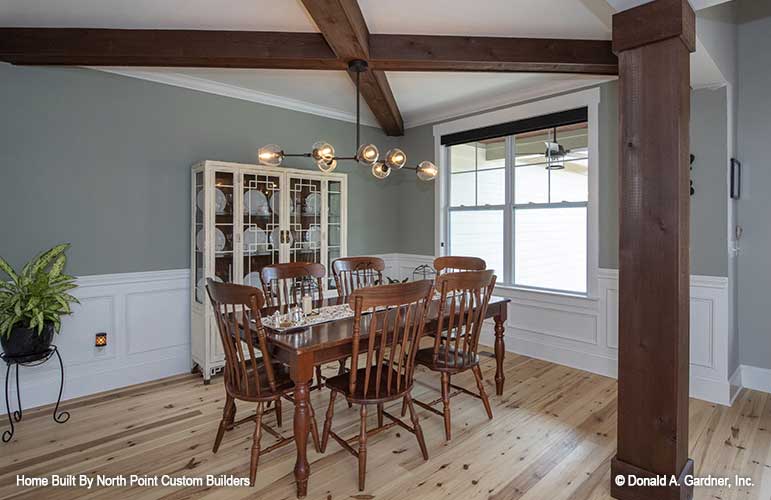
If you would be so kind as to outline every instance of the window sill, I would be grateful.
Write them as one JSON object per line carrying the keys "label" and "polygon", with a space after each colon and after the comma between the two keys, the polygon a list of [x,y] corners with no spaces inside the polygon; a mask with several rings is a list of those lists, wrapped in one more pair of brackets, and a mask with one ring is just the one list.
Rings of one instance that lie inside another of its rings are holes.
{"label": "window sill", "polygon": [[554,291],[535,289],[507,284],[501,284],[495,286],[495,294],[512,298],[519,298],[563,303],[566,301],[571,301],[579,303],[595,303],[599,301],[599,297],[582,294],[559,291]]}

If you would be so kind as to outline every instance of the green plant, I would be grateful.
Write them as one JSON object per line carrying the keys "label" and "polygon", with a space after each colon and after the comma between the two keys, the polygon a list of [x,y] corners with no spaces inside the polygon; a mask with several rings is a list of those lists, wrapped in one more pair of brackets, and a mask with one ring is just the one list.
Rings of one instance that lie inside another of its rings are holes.
{"label": "green plant", "polygon": [[74,277],[64,274],[66,259],[65,251],[69,248],[69,244],[60,244],[41,254],[26,264],[18,275],[4,259],[0,256],[0,270],[7,274],[10,280],[0,282],[0,337],[9,335],[15,326],[37,329],[37,335],[41,333],[46,323],[52,323],[58,333],[61,326],[61,316],[71,314],[70,303],[79,303],[78,299],[66,292],[78,286],[74,283]]}

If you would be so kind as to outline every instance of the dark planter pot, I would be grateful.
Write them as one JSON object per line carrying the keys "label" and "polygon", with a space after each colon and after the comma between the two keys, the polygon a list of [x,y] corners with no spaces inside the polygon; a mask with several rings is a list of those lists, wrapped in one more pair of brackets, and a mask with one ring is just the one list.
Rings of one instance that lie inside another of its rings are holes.
{"label": "dark planter pot", "polygon": [[38,334],[36,329],[17,326],[13,328],[9,336],[0,336],[0,343],[6,357],[23,358],[34,358],[38,355],[46,353],[51,345],[54,334],[54,327],[53,323],[45,323],[42,333]]}

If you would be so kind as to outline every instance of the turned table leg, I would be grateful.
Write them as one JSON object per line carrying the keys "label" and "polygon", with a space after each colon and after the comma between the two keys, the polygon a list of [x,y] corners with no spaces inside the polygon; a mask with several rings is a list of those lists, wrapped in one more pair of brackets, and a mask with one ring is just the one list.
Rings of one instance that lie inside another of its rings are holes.
{"label": "turned table leg", "polygon": [[495,376],[496,388],[496,394],[499,396],[503,394],[503,390],[505,379],[503,366],[505,351],[504,335],[505,329],[505,323],[507,315],[507,308],[505,303],[500,308],[500,312],[494,316],[495,328],[495,346],[494,344],[496,363],[496,372]]}
{"label": "turned table leg", "polygon": [[297,491],[297,497],[301,498],[307,496],[307,486],[310,468],[307,458],[307,443],[310,426],[309,395],[309,383],[313,375],[313,364],[298,360],[298,364],[292,372],[292,377],[295,384],[294,396],[294,417],[293,428],[297,455],[294,469]]}

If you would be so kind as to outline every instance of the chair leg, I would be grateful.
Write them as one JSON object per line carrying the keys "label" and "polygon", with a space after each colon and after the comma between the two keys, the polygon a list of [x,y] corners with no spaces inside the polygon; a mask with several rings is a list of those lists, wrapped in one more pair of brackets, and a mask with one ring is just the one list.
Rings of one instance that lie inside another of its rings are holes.
{"label": "chair leg", "polygon": [[415,411],[413,402],[410,395],[406,395],[404,400],[409,409],[411,419],[417,440],[420,447],[423,458],[426,460],[429,458],[423,434],[419,422],[419,417]]}
{"label": "chair leg", "polygon": [[480,367],[478,365],[474,367],[473,366],[472,371],[475,377],[480,396],[481,397],[486,411],[489,419],[493,419],[493,416],[488,396],[484,388]]}
{"label": "chair leg", "polygon": [[332,391],[330,397],[330,402],[326,414],[322,437],[320,450],[323,454],[325,452],[327,445],[331,428],[331,425],[334,413],[334,403],[338,392]]}
{"label": "chair leg", "polygon": [[234,399],[228,394],[227,394],[222,418],[220,422],[214,444],[212,449],[213,453],[217,453],[226,429],[232,422],[235,414],[235,408]]}
{"label": "chair leg", "polygon": [[319,390],[322,390],[323,386],[323,382],[321,370],[321,366],[320,365],[315,367],[315,371],[317,382],[317,386],[315,387]]}
{"label": "chair leg", "polygon": [[319,453],[321,451],[319,435],[317,422],[313,408],[309,402],[308,407],[311,419],[310,430],[315,450]]}
{"label": "chair leg", "polygon": [[358,458],[358,485],[359,491],[364,491],[365,487],[366,466],[367,452],[367,407],[362,403],[360,413],[361,418],[359,439]]}
{"label": "chair leg", "polygon": [[275,411],[276,421],[277,427],[281,428],[282,426],[282,412],[281,399],[279,398],[277,399],[276,399],[274,404],[275,406]]}
{"label": "chair leg", "polygon": [[385,404],[381,403],[377,405],[377,409],[378,427],[383,427],[384,423],[384,405]]}
{"label": "chair leg", "polygon": [[401,417],[405,417],[407,412],[407,398],[405,395],[405,397],[403,400],[401,410]]}
{"label": "chair leg", "polygon": [[251,451],[250,474],[250,481],[251,487],[255,485],[256,474],[260,452],[260,448],[261,428],[263,412],[263,403],[258,403],[255,424],[255,428],[253,436],[253,442]]}
{"label": "chair leg", "polygon": [[443,405],[443,411],[445,431],[446,439],[447,441],[451,440],[451,418],[449,392],[450,394],[450,374],[446,372],[442,372],[441,377],[441,381],[442,385],[441,390],[441,397]]}
{"label": "chair leg", "polygon": [[[341,359],[343,360],[339,360],[339,362],[338,375],[342,375],[345,373],[346,369],[346,359]],[[349,400],[348,404],[348,408],[352,408],[352,404]]]}

